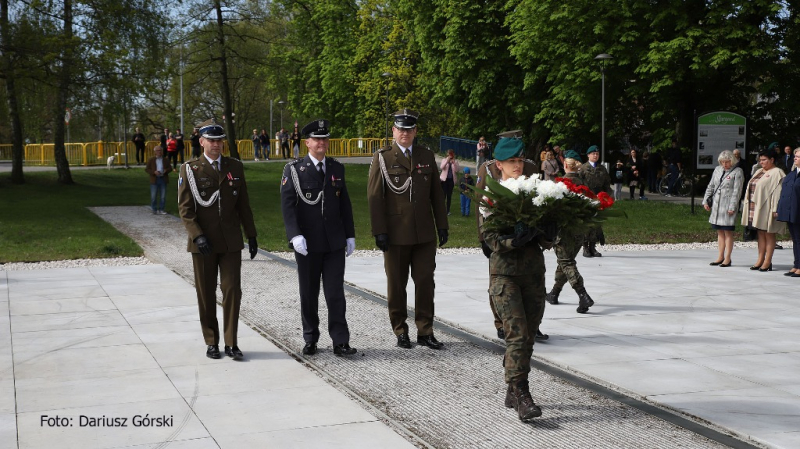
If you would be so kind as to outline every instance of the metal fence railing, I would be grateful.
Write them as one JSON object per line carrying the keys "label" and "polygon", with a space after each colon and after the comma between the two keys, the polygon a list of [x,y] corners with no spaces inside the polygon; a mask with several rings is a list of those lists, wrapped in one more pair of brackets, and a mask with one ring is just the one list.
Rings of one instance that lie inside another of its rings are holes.
{"label": "metal fence railing", "polygon": [[[131,142],[105,142],[100,141],[84,143],[65,143],[67,160],[74,166],[107,165],[109,157],[113,156],[112,165],[136,164],[136,158],[135,145]],[[333,157],[371,157],[374,152],[391,142],[391,139],[381,138],[353,138],[351,139],[330,139],[328,154]],[[54,144],[27,144],[24,148],[24,164],[28,166],[55,166]],[[241,160],[253,160],[255,156],[253,142],[248,139],[237,141],[237,146]],[[281,158],[282,154],[279,141],[271,138],[269,150],[270,158]],[[0,161],[12,159],[12,144],[0,144]],[[154,155],[154,148],[159,145],[159,141],[146,141],[145,146],[144,157],[145,161]],[[191,146],[187,145],[184,151],[184,159],[190,159],[192,150]],[[300,157],[304,157],[308,150],[301,143],[300,148]],[[227,140],[223,148],[223,154],[229,154]],[[287,156],[292,157],[292,149],[290,148]]]}

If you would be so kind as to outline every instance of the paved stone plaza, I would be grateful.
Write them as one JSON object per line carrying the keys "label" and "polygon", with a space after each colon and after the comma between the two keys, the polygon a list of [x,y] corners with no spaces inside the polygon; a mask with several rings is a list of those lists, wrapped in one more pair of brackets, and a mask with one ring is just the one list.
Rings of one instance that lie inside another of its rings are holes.
{"label": "paved stone plaza", "polygon": [[[384,305],[368,296],[348,292],[348,316],[357,357],[342,360],[332,354],[322,305],[320,353],[308,358],[299,354],[302,344],[295,272],[289,263],[265,253],[243,263],[244,295],[240,333],[245,363],[206,359],[198,327],[190,259],[186,253],[184,228],[175,217],[153,217],[146,207],[94,209],[98,214],[138,241],[154,265],[0,272],[0,324],[7,353],[0,353],[0,447],[233,447],[642,447],[723,447],[674,423],[668,412],[646,413],[626,399],[613,400],[590,386],[595,382],[639,400],[712,422],[712,428],[734,434],[756,446],[790,448],[800,446],[800,392],[793,376],[800,366],[800,358],[791,338],[799,333],[790,280],[780,275],[790,259],[790,251],[776,251],[776,273],[753,273],[746,268],[753,249],[736,248],[733,268],[708,267],[714,250],[606,252],[603,258],[577,260],[596,304],[587,316],[575,313],[577,298],[569,288],[562,293],[562,305],[547,307],[543,327],[551,340],[535,345],[535,360],[579,377],[579,385],[545,369],[531,372],[532,395],[545,411],[542,418],[527,426],[502,405],[504,390],[498,347],[486,298],[487,262],[479,253],[437,256],[437,316],[445,325],[436,331],[446,350],[396,349]],[[52,427],[41,424],[41,415],[112,417],[146,415],[175,417],[171,427],[115,428]],[[364,290],[385,294],[382,257],[349,257],[346,281]],[[747,447],[746,443],[724,440],[735,447]],[[554,266],[554,256],[547,252],[548,267]]]}

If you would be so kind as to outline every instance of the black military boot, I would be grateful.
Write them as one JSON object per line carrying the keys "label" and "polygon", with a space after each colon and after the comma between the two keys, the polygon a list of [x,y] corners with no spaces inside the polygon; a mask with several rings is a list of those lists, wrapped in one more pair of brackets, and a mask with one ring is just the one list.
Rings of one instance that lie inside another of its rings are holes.
{"label": "black military boot", "polygon": [[514,396],[513,384],[509,383],[507,389],[504,406],[508,408],[512,408],[514,407],[514,403],[513,394]]}
{"label": "black military boot", "polygon": [[592,255],[592,257],[602,257],[602,254],[597,251],[596,248],[596,242],[592,242],[590,245],[590,251]]}
{"label": "black military boot", "polygon": [[542,415],[541,408],[535,404],[530,394],[528,382],[527,380],[520,380],[513,384],[513,388],[514,390],[512,396],[513,405],[517,412],[520,420],[524,422],[527,422]]}
{"label": "black military boot", "polygon": [[577,291],[579,299],[579,305],[577,309],[577,313],[586,313],[593,304],[594,306],[594,302],[588,294],[584,287]]}
{"label": "black military boot", "polygon": [[560,293],[560,290],[556,290],[554,287],[546,296],[546,301],[551,304],[555,305],[559,304],[558,299]]}
{"label": "black military boot", "polygon": [[592,252],[590,248],[591,243],[584,243],[583,248],[583,257],[589,258],[594,257]]}

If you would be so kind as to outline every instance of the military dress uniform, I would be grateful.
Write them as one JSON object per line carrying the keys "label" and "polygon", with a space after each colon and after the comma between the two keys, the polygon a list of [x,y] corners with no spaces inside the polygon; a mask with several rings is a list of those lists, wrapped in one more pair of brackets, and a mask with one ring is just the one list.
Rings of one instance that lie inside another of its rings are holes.
{"label": "military dress uniform", "polygon": [[[579,176],[586,186],[596,194],[603,192],[613,196],[611,186],[611,179],[605,167],[598,162],[596,167],[593,167],[591,163],[587,162],[582,164],[578,171]],[[596,244],[598,241],[603,245],[605,241],[601,226],[598,226],[586,235],[584,242],[584,257],[599,257],[602,255],[596,249]],[[587,151],[587,155],[598,150],[596,146],[592,145]]]}
{"label": "military dress uniform", "polygon": [[[480,190],[484,190],[486,185],[486,178],[489,177],[496,180],[502,179],[502,174],[495,164],[496,160],[492,159],[481,165],[478,170],[478,178],[476,184],[476,188]],[[479,242],[484,250],[484,254],[488,257],[490,252],[489,248],[485,241],[485,237],[481,227],[484,219],[480,213],[476,213],[476,216]],[[494,319],[494,325],[498,333],[498,338],[504,339],[504,334],[502,322],[490,297],[490,307],[492,311]],[[536,163],[526,158],[523,170],[523,175],[527,177],[538,176],[539,168]]]}
{"label": "military dress uniform", "polygon": [[[237,330],[241,297],[241,251],[244,247],[242,228],[250,242],[251,259],[255,254],[255,239],[257,235],[249,200],[242,162],[220,155],[217,170],[204,154],[181,165],[178,192],[178,205],[181,218],[188,234],[187,249],[192,255],[201,326],[206,345],[217,346],[220,338],[216,313],[216,298],[217,276],[219,272],[223,299],[224,339],[227,350],[234,347],[238,351]],[[205,138],[224,138],[224,133],[218,125],[212,125],[218,128],[207,131],[205,126],[200,132]],[[208,254],[201,253],[198,237],[203,237],[211,247]]]}
{"label": "military dress uniform", "polygon": [[[371,231],[378,241],[379,236],[388,236],[388,247],[384,253],[384,263],[388,287],[388,307],[391,326],[398,339],[398,346],[408,348],[407,301],[406,287],[408,282],[409,266],[415,286],[415,320],[419,342],[431,347],[441,346],[433,337],[434,299],[434,273],[438,230],[440,246],[446,242],[448,225],[444,196],[434,155],[428,148],[417,144],[411,146],[409,159],[396,142],[379,150],[374,154],[369,171],[368,194],[371,222]],[[395,127],[412,128],[416,126],[416,116],[405,110],[395,114]]]}
{"label": "military dress uniform", "polygon": [[[345,167],[335,159],[328,157],[316,162],[309,153],[304,158],[288,163],[284,168],[280,191],[283,216],[287,239],[291,241],[298,236],[304,237],[307,254],[303,255],[295,248],[295,258],[297,262],[303,335],[306,345],[303,353],[310,354],[316,353],[316,344],[319,338],[319,327],[318,302],[321,277],[328,310],[328,330],[334,346],[347,345],[351,339],[345,315],[346,311],[344,284],[346,241],[351,238],[354,246],[355,231],[351,203],[345,181]],[[303,127],[303,134],[312,137],[327,137],[328,120],[320,120]]]}

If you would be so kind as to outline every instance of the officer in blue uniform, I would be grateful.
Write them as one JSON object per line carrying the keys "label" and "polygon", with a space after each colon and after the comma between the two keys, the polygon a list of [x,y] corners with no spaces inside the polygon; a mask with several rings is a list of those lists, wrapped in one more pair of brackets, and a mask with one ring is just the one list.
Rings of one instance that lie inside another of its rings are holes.
{"label": "officer in blue uniform", "polygon": [[333,350],[336,355],[351,355],[357,353],[356,349],[349,346],[350,334],[345,316],[346,308],[343,284],[346,258],[355,250],[355,234],[352,208],[345,181],[345,168],[339,161],[326,156],[329,143],[329,121],[322,119],[311,122],[301,130],[309,153],[303,158],[289,163],[285,166],[281,183],[281,203],[287,239],[294,250],[297,264],[304,340],[303,354],[310,355],[316,353],[319,334],[318,299],[321,279],[328,310],[328,331],[333,343]]}

